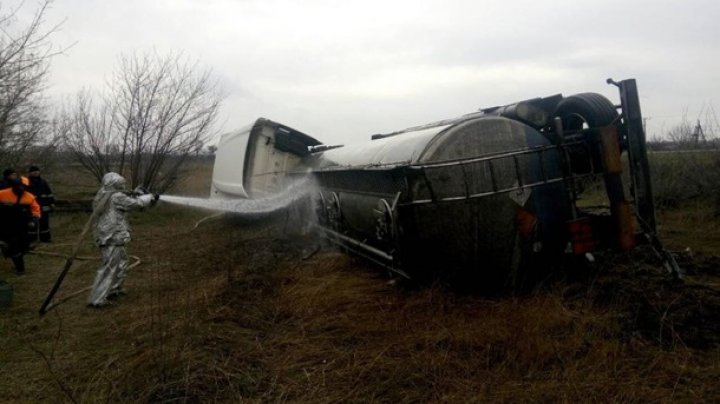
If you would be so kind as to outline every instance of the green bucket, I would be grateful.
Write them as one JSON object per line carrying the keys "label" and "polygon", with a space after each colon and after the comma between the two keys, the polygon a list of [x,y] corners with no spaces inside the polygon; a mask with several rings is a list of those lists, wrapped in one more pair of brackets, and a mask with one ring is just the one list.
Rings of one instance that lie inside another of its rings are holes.
{"label": "green bucket", "polygon": [[8,307],[12,305],[13,295],[13,286],[5,281],[0,279],[0,307]]}

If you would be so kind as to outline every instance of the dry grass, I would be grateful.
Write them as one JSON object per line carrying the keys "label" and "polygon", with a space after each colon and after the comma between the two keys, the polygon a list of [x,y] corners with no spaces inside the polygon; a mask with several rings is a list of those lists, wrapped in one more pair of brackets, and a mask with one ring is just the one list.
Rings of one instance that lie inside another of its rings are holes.
{"label": "dry grass", "polygon": [[[709,356],[686,345],[694,343],[672,329],[675,313],[664,307],[665,296],[648,297],[654,293],[661,293],[662,278],[655,279],[654,290],[639,282],[631,290],[648,292],[638,297],[621,291],[617,275],[630,268],[619,268],[615,276],[604,275],[602,282],[555,285],[526,296],[491,299],[456,295],[440,287],[411,290],[390,286],[384,277],[342,254],[324,251],[307,262],[290,261],[274,269],[260,265],[261,270],[236,277],[218,297],[223,310],[207,319],[218,326],[214,335],[200,345],[242,360],[228,362],[226,374],[240,375],[237,380],[223,380],[237,387],[245,385],[245,377],[252,379],[249,389],[237,391],[243,396],[268,401],[280,400],[322,402],[355,401],[419,402],[430,401],[636,401],[711,398],[719,392],[713,381],[718,375],[717,339],[696,349],[708,349]],[[665,313],[637,313],[638,305],[644,310],[665,308]],[[701,319],[718,322],[717,316],[707,312]],[[718,310],[718,294],[706,299]],[[679,293],[689,299],[700,296],[689,291]],[[639,273],[645,281],[653,278]],[[638,262],[625,264],[636,268]]]}
{"label": "dry grass", "polygon": [[[40,320],[35,313],[62,263],[57,257],[29,256],[29,274],[19,279],[11,274],[9,261],[0,262],[0,270],[16,287],[16,305],[0,312],[0,372],[0,397],[7,401],[150,402],[250,401],[327,402],[572,402],[715,401],[720,394],[720,280],[717,223],[708,218],[683,226],[683,213],[661,215],[663,230],[674,248],[692,242],[696,232],[705,229],[704,254],[683,257],[682,264],[692,272],[685,286],[670,283],[654,260],[642,249],[631,255],[602,255],[595,271],[577,280],[551,280],[527,294],[491,297],[460,295],[439,285],[419,287],[392,282],[381,270],[327,247],[311,255],[318,243],[311,239],[287,238],[282,218],[260,222],[211,220],[192,232],[192,225],[206,213],[162,205],[153,212],[135,216],[136,237],[129,250],[144,260],[128,277],[129,295],[111,309],[96,311],[84,307],[84,296],[67,302]],[[63,250],[82,225],[85,215],[69,214],[56,217],[56,250]],[[83,262],[72,271],[60,293],[66,294],[85,287],[92,281],[94,262]],[[96,254],[91,244],[81,254]],[[666,230],[671,226],[676,231],[674,239]]]}

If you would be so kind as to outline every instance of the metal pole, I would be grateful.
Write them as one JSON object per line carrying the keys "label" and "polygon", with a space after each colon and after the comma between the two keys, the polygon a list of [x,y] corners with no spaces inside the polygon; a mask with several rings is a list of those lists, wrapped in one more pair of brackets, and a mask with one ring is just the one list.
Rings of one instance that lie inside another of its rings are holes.
{"label": "metal pole", "polygon": [[76,241],[76,243],[71,253],[66,260],[59,276],[42,305],[39,311],[40,318],[47,313],[54,297],[72,266],[84,239],[90,229],[92,224],[95,220],[111,196],[111,193],[105,194],[93,211],[91,215],[85,224],[83,229]]}

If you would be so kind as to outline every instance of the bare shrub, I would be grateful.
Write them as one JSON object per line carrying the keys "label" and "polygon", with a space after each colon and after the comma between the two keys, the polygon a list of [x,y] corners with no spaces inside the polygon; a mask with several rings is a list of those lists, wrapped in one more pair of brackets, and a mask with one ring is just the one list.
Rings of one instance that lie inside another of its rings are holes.
{"label": "bare shrub", "polygon": [[19,164],[28,151],[43,140],[44,131],[47,127],[46,109],[42,96],[48,76],[50,59],[59,53],[48,39],[58,27],[43,28],[43,20],[51,2],[47,0],[40,4],[30,21],[24,25],[17,18],[20,7],[3,14],[0,9],[0,165],[6,166]]}
{"label": "bare shrub", "polygon": [[689,200],[701,200],[714,204],[719,214],[718,204],[720,200],[720,155],[719,151],[696,152],[698,153],[677,151],[673,152],[658,153],[651,155],[652,184],[656,203],[660,208],[667,207],[676,207]]}
{"label": "bare shrub", "polygon": [[103,95],[97,96],[88,91],[80,92],[65,117],[64,145],[69,149],[82,166],[99,180],[108,170],[128,174],[132,188],[141,184],[161,192],[169,188],[178,178],[179,169],[188,157],[201,151],[205,142],[212,132],[219,108],[221,97],[209,71],[198,71],[197,63],[191,63],[181,56],[159,56],[153,52],[142,55],[121,56],[119,66]]}

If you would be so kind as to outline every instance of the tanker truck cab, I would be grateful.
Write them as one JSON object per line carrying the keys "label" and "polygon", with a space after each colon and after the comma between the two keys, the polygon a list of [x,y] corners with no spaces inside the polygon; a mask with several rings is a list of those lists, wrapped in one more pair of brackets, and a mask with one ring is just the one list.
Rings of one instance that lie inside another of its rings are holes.
{"label": "tanker truck cab", "polygon": [[259,198],[279,192],[287,185],[289,173],[303,170],[302,160],[310,154],[310,148],[322,144],[317,140],[292,128],[264,118],[260,118],[252,124],[239,130],[225,134],[221,137],[216,154],[211,187],[211,198]]}

